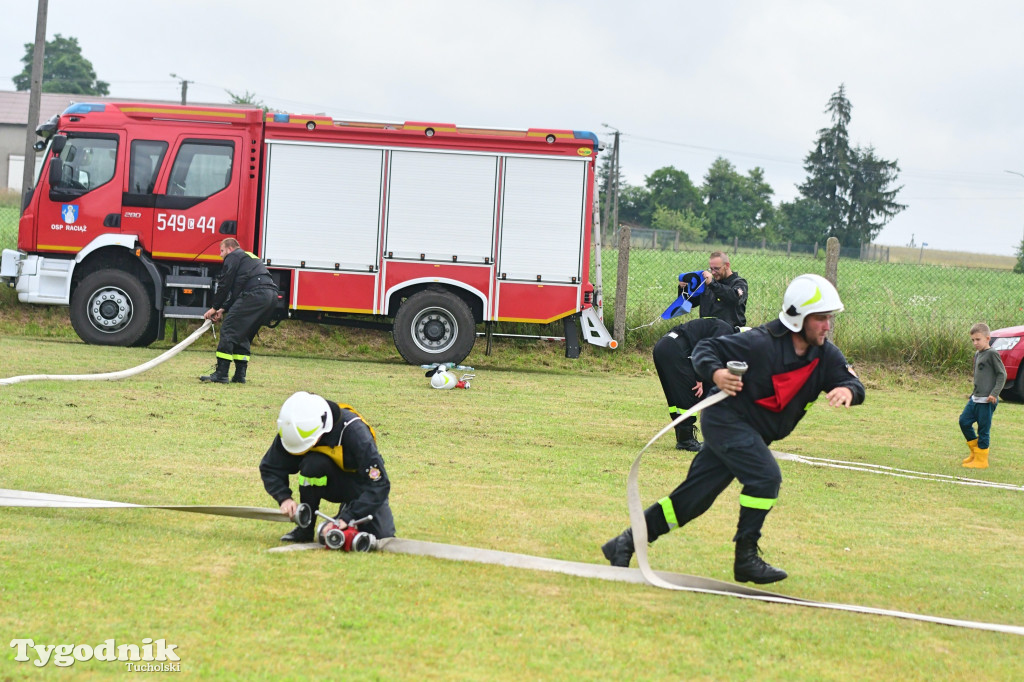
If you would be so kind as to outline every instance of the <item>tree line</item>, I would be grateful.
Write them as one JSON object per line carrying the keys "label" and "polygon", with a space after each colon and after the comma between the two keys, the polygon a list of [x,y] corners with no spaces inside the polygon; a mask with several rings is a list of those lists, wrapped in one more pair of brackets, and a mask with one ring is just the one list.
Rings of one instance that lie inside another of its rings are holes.
{"label": "tree line", "polygon": [[[870,243],[891,219],[907,207],[897,201],[899,162],[882,159],[873,147],[851,146],[848,132],[852,107],[842,84],[829,100],[825,112],[831,116],[831,126],[819,130],[812,150],[804,157],[805,181],[798,186],[799,194],[794,201],[773,203],[774,192],[759,166],[742,175],[729,160],[719,156],[711,165],[698,187],[686,172],[668,165],[647,175],[641,187],[624,183],[618,170],[618,222],[675,232],[683,242],[766,241],[770,242],[821,243],[834,235],[844,247]],[[611,158],[608,154],[599,169],[602,207],[610,185],[616,187]]]}

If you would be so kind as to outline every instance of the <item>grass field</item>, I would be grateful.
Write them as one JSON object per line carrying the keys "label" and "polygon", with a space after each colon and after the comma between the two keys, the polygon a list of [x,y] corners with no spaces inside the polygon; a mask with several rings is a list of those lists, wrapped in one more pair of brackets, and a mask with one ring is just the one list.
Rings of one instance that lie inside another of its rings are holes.
{"label": "grass field", "polygon": [[988,254],[979,254],[957,251],[950,251],[934,249],[892,246],[883,248],[888,249],[890,263],[906,263],[931,265],[970,267],[1012,270],[1016,264],[1017,260],[1014,256],[1003,256]]}
{"label": "grass field", "polygon": [[[267,553],[288,525],[142,510],[0,510],[0,631],[6,639],[31,638],[38,643],[140,643],[146,636],[176,644],[182,671],[213,679],[577,679],[1010,680],[1023,678],[1022,638],[863,615],[827,612],[505,568],[387,554]],[[355,405],[377,429],[393,486],[392,503],[400,536],[600,564],[600,544],[627,524],[624,485],[629,462],[667,417],[657,381],[648,364],[627,355],[594,354],[574,363],[542,350],[527,356],[517,344],[498,344],[495,356],[470,355],[478,375],[469,391],[432,391],[419,369],[392,362],[256,355],[247,386],[201,386],[194,377],[210,369],[211,353],[190,351],[141,376],[120,382],[35,382],[0,388],[0,486],[140,503],[273,506],[255,469],[272,436],[278,406],[294,390],[311,390]],[[765,527],[765,559],[791,572],[774,590],[794,596],[1024,626],[1022,492],[925,482],[782,462],[784,489]],[[818,404],[780,450],[961,476],[965,449],[956,422],[970,377],[901,376],[865,367],[868,402],[847,412]],[[705,516],[651,546],[656,568],[729,580],[738,491],[734,484]],[[1,375],[108,371],[141,364],[157,350],[108,348],[5,334],[0,339]],[[996,412],[990,469],[971,474],[978,479],[1024,483],[1022,405],[1002,404]],[[668,492],[683,477],[689,458],[663,439],[647,458],[640,482],[646,504]],[[123,676],[123,664],[92,661],[73,665],[75,678],[104,679]],[[7,650],[0,658],[0,680],[35,678],[37,670]]]}

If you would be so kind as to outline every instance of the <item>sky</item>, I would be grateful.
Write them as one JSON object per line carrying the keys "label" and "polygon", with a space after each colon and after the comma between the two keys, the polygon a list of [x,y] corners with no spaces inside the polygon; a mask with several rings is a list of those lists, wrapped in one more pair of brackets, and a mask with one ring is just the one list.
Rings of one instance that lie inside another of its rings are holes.
{"label": "sky", "polygon": [[[189,102],[228,102],[227,91],[252,94],[272,108],[295,113],[323,113],[337,118],[432,122],[516,128],[558,128],[593,131],[610,147],[610,127],[621,131],[620,167],[627,182],[638,186],[655,169],[674,165],[699,185],[715,158],[725,157],[742,173],[761,167],[777,202],[792,200],[806,175],[802,165],[820,130],[832,124],[824,107],[841,83],[852,105],[851,144],[874,148],[879,157],[900,163],[899,201],[909,206],[878,235],[876,243],[1013,256],[1024,235],[1024,48],[1024,3],[1010,1],[892,0],[725,0],[716,3],[685,0],[477,0],[292,3],[266,0],[148,0],[144,2],[48,0],[47,36],[74,36],[113,97],[180,99],[180,78],[187,79]],[[11,90],[36,24],[35,2],[5,1],[0,32],[0,89]]]}

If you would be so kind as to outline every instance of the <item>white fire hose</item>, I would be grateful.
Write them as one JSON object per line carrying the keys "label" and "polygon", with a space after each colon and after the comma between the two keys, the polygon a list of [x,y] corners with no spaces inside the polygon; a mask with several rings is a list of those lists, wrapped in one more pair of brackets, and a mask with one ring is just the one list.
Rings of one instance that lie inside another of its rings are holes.
{"label": "white fire hose", "polygon": [[63,375],[42,374],[17,376],[4,379],[0,379],[0,385],[11,385],[22,382],[42,380],[81,381],[83,380],[104,381],[119,380],[145,372],[170,359],[195,342],[206,330],[211,328],[212,324],[211,320],[205,320],[203,324],[188,337],[175,346],[147,362],[133,368],[114,372],[91,374]]}
{"label": "white fire hose", "polygon": [[[658,586],[668,585],[667,589],[731,596],[771,602],[894,617],[980,630],[985,630],[1024,636],[1024,627],[953,619],[866,607],[810,601],[713,579],[651,570],[646,559],[646,527],[643,532],[643,544],[637,543],[637,555],[644,557],[640,570],[546,558],[508,552],[397,538],[386,538],[378,541],[378,551],[488,564],[551,572],[589,578],[641,584],[645,582]],[[154,509],[198,513],[275,522],[288,522],[289,518],[277,509],[249,507],[184,505],[141,505],[45,493],[0,489],[0,507],[19,507],[57,509],[68,508],[91,509],[114,508]],[[270,552],[287,552],[324,548],[316,542],[273,547]],[[723,400],[715,395],[693,409]]]}

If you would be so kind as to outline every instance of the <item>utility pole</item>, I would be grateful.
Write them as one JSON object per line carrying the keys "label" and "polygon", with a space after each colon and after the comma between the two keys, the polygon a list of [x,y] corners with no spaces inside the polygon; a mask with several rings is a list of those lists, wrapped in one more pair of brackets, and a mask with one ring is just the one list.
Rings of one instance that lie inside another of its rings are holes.
{"label": "utility pole", "polygon": [[606,233],[610,237],[617,227],[618,182],[618,152],[620,131],[607,123],[601,123],[602,126],[613,131],[614,142],[612,148],[612,154],[609,165],[609,173],[606,184],[605,213],[602,217],[605,225],[609,227]]}
{"label": "utility pole", "polygon": [[187,94],[188,84],[193,83],[195,81],[190,81],[180,77],[173,73],[171,73],[170,76],[180,81],[181,87],[181,105],[186,105],[187,101]]}
{"label": "utility pole", "polygon": [[41,100],[45,40],[48,6],[48,0],[38,0],[35,42],[33,46],[33,60],[30,78],[29,105],[28,116],[26,124],[26,137],[23,170],[22,191],[23,207],[25,203],[24,198],[30,189],[35,178],[35,166],[36,152],[34,146],[36,136],[35,131],[39,123]]}
{"label": "utility pole", "polygon": [[614,199],[612,220],[613,222],[613,227],[617,229],[619,222],[618,214],[619,204],[619,176],[620,172],[619,161],[620,156],[619,152],[620,146],[619,144],[620,132],[616,129],[614,136],[613,160],[614,176]]}
{"label": "utility pole", "polygon": [[619,178],[619,147],[620,131],[612,126],[602,122],[602,126],[613,131],[613,142],[612,157],[610,165],[610,173],[606,189],[606,215],[610,218],[611,224],[609,235],[613,234],[618,227]]}
{"label": "utility pole", "polygon": [[[1006,170],[1005,172],[1019,176],[1023,178],[1024,178],[1024,173],[1016,172],[1017,171]],[[1022,238],[1022,242],[1021,243],[1022,247],[1024,247],[1024,238]]]}

